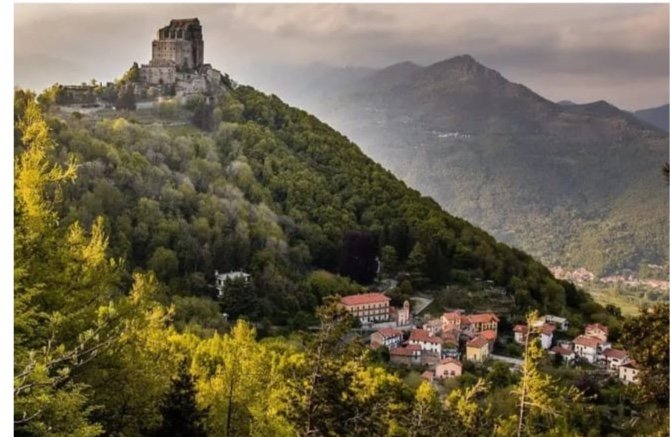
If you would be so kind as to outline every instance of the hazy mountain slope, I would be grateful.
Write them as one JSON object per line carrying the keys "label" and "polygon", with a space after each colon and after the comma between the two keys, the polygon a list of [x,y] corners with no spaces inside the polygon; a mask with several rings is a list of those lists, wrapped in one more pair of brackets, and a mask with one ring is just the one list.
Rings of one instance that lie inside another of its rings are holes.
{"label": "hazy mountain slope", "polygon": [[669,132],[669,105],[667,104],[654,108],[644,109],[636,111],[632,114],[638,118],[664,131]]}
{"label": "hazy mountain slope", "polygon": [[[392,81],[375,80],[386,71],[380,71],[339,92],[331,98],[313,102],[309,108],[361,145],[365,152],[421,192],[434,198],[449,211],[477,224],[505,242],[518,246],[549,263],[575,267],[584,266],[598,273],[610,272],[624,267],[634,269],[643,263],[668,264],[668,190],[661,173],[662,164],[668,160],[668,135],[651,128],[648,124],[604,101],[586,104],[562,105],[548,101],[522,85],[511,83],[497,72],[477,63],[471,56],[463,55],[425,67],[407,68]],[[595,226],[600,230],[596,235],[589,232]]]}
{"label": "hazy mountain slope", "polygon": [[[380,247],[393,246],[402,267],[436,285],[488,278],[512,294],[521,313],[531,306],[558,313],[588,314],[599,310],[584,293],[568,283],[554,280],[548,269],[523,252],[500,243],[480,229],[443,211],[434,200],[420,195],[362,153],[356,145],[314,117],[249,87],[239,87],[223,97],[214,112],[220,121],[216,132],[204,133],[187,126],[162,126],[159,112],[143,111],[90,116],[52,114],[51,121],[59,146],[58,155],[64,159],[69,152],[76,155],[81,165],[76,184],[68,188],[63,211],[68,222],[77,220],[87,225],[97,214],[107,217],[112,254],[126,259],[129,270],[152,268],[173,294],[206,294],[213,270],[244,269],[253,275],[255,287],[240,300],[229,304],[228,312],[258,319],[268,317],[277,324],[300,323],[300,311],[310,312],[323,296],[317,294],[304,283],[306,273],[319,268],[337,271],[342,256],[344,236],[353,231],[368,231],[376,237]],[[417,254],[412,262],[407,261],[411,252]]]}

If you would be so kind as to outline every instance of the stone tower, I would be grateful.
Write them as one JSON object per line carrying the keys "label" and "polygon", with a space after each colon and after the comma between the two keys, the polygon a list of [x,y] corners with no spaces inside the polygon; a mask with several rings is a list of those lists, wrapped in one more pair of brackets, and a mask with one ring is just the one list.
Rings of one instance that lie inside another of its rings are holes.
{"label": "stone tower", "polygon": [[191,18],[189,19],[175,19],[171,20],[169,25],[159,29],[157,33],[157,39],[153,40],[152,45],[152,59],[149,65],[158,67],[163,66],[175,66],[177,69],[186,71],[198,69],[203,65],[204,53],[204,44],[202,36],[202,26],[197,18]]}

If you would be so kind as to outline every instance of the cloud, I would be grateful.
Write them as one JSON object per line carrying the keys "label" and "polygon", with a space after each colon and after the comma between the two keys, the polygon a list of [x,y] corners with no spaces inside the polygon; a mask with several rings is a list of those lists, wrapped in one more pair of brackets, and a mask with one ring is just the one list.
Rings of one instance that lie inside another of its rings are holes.
{"label": "cloud", "polygon": [[[233,75],[252,70],[259,65],[325,63],[338,66],[349,65],[381,67],[405,60],[426,64],[459,54],[470,53],[477,59],[518,81],[531,79],[537,91],[543,94],[559,93],[558,77],[566,82],[566,98],[578,100],[598,89],[605,93],[602,97],[625,107],[636,107],[668,101],[669,23],[669,4],[414,4],[113,4],[16,4],[15,9],[15,48],[18,73],[33,69],[42,70],[45,78],[50,74],[38,60],[39,56],[62,59],[98,68],[100,79],[110,79],[118,75],[134,60],[144,62],[150,58],[150,42],[157,28],[175,17],[199,17],[204,26],[206,57],[209,62]],[[34,82],[37,75],[16,74],[17,82]],[[638,94],[622,89],[628,81],[640,87]],[[73,70],[72,81],[79,81],[82,68]]]}

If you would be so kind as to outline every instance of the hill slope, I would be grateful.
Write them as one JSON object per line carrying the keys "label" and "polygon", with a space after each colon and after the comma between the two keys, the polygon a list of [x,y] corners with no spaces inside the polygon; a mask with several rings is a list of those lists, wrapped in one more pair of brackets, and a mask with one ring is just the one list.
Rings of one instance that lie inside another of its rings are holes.
{"label": "hill slope", "polygon": [[504,242],[520,247],[549,264],[558,264],[568,267],[586,267],[599,275],[649,264],[668,265],[668,191],[661,173],[662,164],[668,160],[668,136],[604,101],[585,104],[557,104],[545,99],[524,86],[510,82],[497,72],[480,64],[467,54],[425,67],[404,68],[390,67],[397,74],[389,75],[389,69],[381,70],[326,99],[315,101],[308,107],[359,144],[365,152],[413,187],[437,200],[447,210],[485,229]]}
{"label": "hill slope", "polygon": [[666,132],[669,132],[669,105],[667,104],[654,108],[644,109],[636,111],[632,114],[638,118]]}
{"label": "hill slope", "polygon": [[[351,231],[366,230],[376,236],[380,247],[393,247],[402,266],[435,284],[490,279],[513,295],[520,312],[532,307],[561,314],[587,314],[599,310],[584,293],[567,283],[556,281],[545,267],[524,253],[500,243],[485,232],[443,211],[434,200],[420,195],[363,154],[357,146],[314,117],[246,86],[231,90],[213,111],[218,127],[214,133],[201,132],[190,126],[163,126],[141,112],[85,116],[51,112],[50,121],[60,147],[57,154],[63,159],[72,152],[81,162],[76,183],[66,190],[63,210],[67,222],[78,220],[88,225],[98,214],[107,217],[113,255],[126,258],[129,270],[149,268],[157,272],[171,294],[213,294],[208,286],[214,270],[245,269],[254,275],[253,289],[244,292],[237,301],[227,303],[230,313],[258,319],[266,317],[279,324],[297,323],[303,311],[309,313],[323,297],[305,276],[315,268],[337,271],[342,254],[344,236]],[[141,124],[133,119],[146,119],[148,124]]]}

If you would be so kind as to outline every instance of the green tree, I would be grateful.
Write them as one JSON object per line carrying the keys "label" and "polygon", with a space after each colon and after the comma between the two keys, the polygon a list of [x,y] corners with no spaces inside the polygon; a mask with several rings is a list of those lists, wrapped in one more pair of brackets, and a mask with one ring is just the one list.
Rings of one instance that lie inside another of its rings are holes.
{"label": "green tree", "polygon": [[621,342],[628,352],[631,358],[636,361],[639,371],[638,377],[639,383],[631,387],[638,410],[642,410],[644,419],[658,428],[657,432],[668,435],[669,398],[669,303],[658,303],[651,307],[642,309],[636,317],[626,319],[622,328]]}
{"label": "green tree", "polygon": [[444,419],[440,401],[437,393],[430,383],[423,381],[416,391],[410,421],[408,428],[410,437],[426,437],[440,435],[448,429]]}
{"label": "green tree", "polygon": [[101,427],[89,420],[91,407],[87,402],[85,387],[72,379],[73,370],[82,367],[118,338],[120,325],[115,307],[110,302],[118,272],[118,262],[106,258],[107,239],[103,231],[102,218],[96,221],[89,235],[76,223],[66,228],[59,227],[56,208],[61,198],[61,185],[75,178],[75,163],[71,159],[66,167],[50,164],[54,144],[37,102],[29,102],[18,125],[24,150],[15,160],[14,218],[15,222],[14,244],[15,250],[14,280],[15,316],[14,406],[15,412],[15,432],[41,434],[51,429],[52,435],[92,436],[102,433]]}
{"label": "green tree", "polygon": [[382,248],[380,254],[380,260],[382,264],[384,273],[387,275],[394,275],[398,270],[398,256],[396,250],[393,246],[387,245]]}
{"label": "green tree", "polygon": [[201,411],[196,402],[196,391],[193,377],[189,372],[186,361],[183,361],[180,366],[178,375],[173,380],[170,390],[165,397],[161,406],[161,413],[163,417],[163,421],[159,429],[152,434],[157,437],[203,437],[207,436],[204,425],[204,419],[207,415],[207,412]]}
{"label": "green tree", "polygon": [[427,257],[425,252],[421,243],[417,242],[410,253],[406,262],[407,269],[410,275],[410,280],[414,288],[421,289],[428,285],[429,282],[427,274]]}

